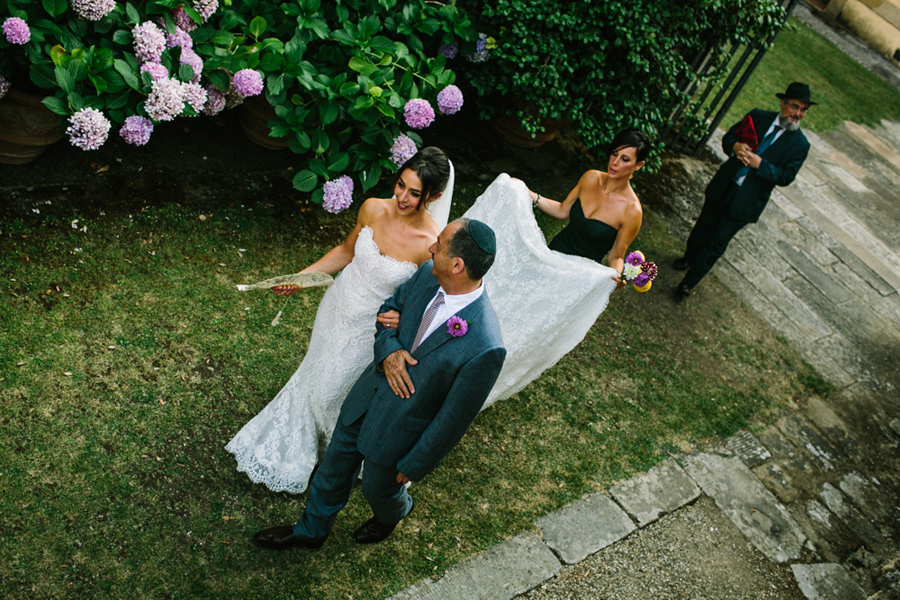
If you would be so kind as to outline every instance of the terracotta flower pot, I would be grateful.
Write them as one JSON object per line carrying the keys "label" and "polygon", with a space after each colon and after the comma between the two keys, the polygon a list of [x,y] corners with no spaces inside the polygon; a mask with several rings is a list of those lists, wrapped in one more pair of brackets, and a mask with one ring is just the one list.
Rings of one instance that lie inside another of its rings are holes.
{"label": "terracotta flower pot", "polygon": [[245,135],[253,142],[267,149],[278,150],[286,149],[288,145],[288,137],[278,138],[269,136],[269,130],[268,121],[277,114],[273,108],[262,94],[245,98],[239,109],[239,123]]}
{"label": "terracotta flower pot", "polygon": [[48,147],[63,137],[63,132],[60,122],[60,117],[48,109],[41,103],[43,96],[25,93],[12,89],[0,100],[0,163],[9,164],[26,164],[32,162]]}

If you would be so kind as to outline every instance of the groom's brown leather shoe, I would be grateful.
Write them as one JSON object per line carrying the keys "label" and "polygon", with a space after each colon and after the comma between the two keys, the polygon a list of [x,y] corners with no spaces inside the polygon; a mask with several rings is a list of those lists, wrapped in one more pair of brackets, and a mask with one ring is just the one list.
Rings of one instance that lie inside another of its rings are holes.
{"label": "groom's brown leather shoe", "polygon": [[313,550],[319,549],[324,543],[324,539],[309,539],[297,537],[293,533],[293,526],[289,525],[282,525],[259,531],[255,534],[254,539],[255,543],[262,547],[275,550],[282,550],[297,546]]}

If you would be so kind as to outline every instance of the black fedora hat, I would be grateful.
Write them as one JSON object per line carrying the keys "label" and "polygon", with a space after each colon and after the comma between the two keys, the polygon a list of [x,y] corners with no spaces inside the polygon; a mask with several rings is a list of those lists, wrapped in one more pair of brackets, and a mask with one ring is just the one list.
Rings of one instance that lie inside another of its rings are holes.
{"label": "black fedora hat", "polygon": [[810,88],[807,84],[798,82],[791,82],[784,94],[776,94],[776,97],[782,100],[795,99],[813,105],[818,104],[811,100]]}

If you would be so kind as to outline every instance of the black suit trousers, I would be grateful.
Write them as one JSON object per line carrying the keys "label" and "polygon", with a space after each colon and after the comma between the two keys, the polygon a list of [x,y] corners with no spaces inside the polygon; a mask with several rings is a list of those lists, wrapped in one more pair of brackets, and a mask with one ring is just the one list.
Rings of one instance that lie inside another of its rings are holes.
{"label": "black suit trousers", "polygon": [[715,263],[724,253],[730,241],[747,223],[733,218],[729,216],[732,203],[739,189],[736,184],[731,184],[719,198],[706,201],[688,239],[684,256],[690,265],[681,284],[692,289],[709,271]]}

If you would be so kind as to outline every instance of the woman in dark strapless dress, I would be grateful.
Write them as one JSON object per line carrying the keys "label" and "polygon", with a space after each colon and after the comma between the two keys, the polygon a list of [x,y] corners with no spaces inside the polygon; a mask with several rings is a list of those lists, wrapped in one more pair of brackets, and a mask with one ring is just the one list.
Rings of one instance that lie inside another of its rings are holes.
{"label": "woman in dark strapless dress", "polygon": [[621,275],[628,247],[638,234],[642,220],[642,210],[640,202],[629,181],[635,171],[642,167],[650,147],[649,140],[642,132],[627,128],[613,139],[606,172],[591,170],[584,173],[576,186],[562,202],[549,199],[529,190],[534,207],[555,218],[569,221],[565,228],[550,242],[549,248],[563,253],[581,256],[602,263],[605,255],[607,265],[616,270],[618,287],[624,286]]}

